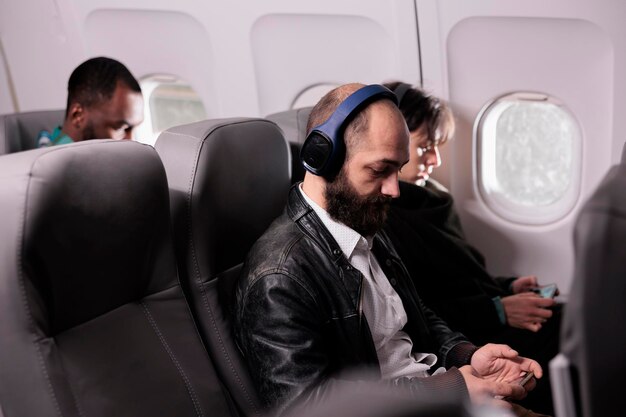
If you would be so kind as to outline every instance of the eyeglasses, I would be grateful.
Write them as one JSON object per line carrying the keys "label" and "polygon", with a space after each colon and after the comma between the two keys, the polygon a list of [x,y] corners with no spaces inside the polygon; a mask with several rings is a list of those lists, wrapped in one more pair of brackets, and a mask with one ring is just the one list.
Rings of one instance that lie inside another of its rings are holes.
{"label": "eyeglasses", "polygon": [[433,144],[430,144],[426,146],[418,146],[417,148],[417,152],[418,156],[421,156],[429,152],[431,152],[437,149],[437,145]]}

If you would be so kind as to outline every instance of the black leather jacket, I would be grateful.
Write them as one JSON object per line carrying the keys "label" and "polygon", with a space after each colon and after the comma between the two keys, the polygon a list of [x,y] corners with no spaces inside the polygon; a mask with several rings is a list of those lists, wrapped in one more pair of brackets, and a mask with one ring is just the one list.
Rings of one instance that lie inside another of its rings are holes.
{"label": "black leather jacket", "polygon": [[[249,252],[236,291],[235,332],[238,344],[245,357],[265,406],[286,409],[296,398],[312,400],[324,395],[340,372],[367,365],[380,375],[376,351],[368,325],[361,309],[362,274],[352,266],[319,218],[303,198],[297,184],[292,187],[285,212],[274,222]],[[386,276],[401,298],[409,320],[404,329],[412,339],[415,352],[436,352],[440,366],[450,367],[468,363],[475,348],[462,334],[453,331],[429,309],[422,304],[404,266],[385,235],[380,232],[375,239],[373,251]],[[447,395],[467,396],[467,392],[460,372],[454,368],[444,374],[427,378],[413,378],[410,383],[412,389],[429,390],[447,389]]]}

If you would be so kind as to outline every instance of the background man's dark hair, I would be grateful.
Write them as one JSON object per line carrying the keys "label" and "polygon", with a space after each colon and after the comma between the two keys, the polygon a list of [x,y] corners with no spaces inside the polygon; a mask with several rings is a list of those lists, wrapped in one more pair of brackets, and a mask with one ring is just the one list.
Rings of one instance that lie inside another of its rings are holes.
{"label": "background man's dark hair", "polygon": [[118,61],[107,57],[96,57],[88,60],[79,65],[72,73],[68,82],[68,94],[66,110],[66,117],[72,103],[78,102],[83,106],[87,108],[99,103],[105,102],[111,99],[119,81],[126,85],[130,90],[141,93],[141,89],[138,82],[126,67]]}

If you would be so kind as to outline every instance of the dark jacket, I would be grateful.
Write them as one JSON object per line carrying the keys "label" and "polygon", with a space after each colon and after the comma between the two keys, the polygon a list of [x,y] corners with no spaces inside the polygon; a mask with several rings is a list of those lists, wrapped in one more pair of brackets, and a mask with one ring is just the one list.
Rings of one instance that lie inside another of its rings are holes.
{"label": "dark jacket", "polygon": [[511,295],[509,285],[514,278],[494,278],[486,271],[484,257],[465,240],[458,217],[454,208],[453,199],[449,193],[401,182],[400,187],[400,197],[394,200],[384,229],[414,280],[415,285],[425,303],[430,307],[453,327],[460,330],[472,340],[483,340],[503,328],[492,298]]}
{"label": "dark jacket", "polygon": [[550,382],[547,375],[549,361],[558,353],[562,305],[552,307],[553,315],[538,332],[515,328],[501,323],[492,298],[511,295],[510,284],[515,278],[493,278],[486,270],[483,256],[466,241],[450,194],[444,191],[400,182],[400,198],[393,200],[385,230],[409,272],[416,288],[425,303],[454,328],[462,332],[477,344],[502,343],[513,347],[522,356],[537,360],[546,373],[537,383],[535,390],[521,403],[526,407],[553,416]]}
{"label": "dark jacket", "polygon": [[[380,375],[375,347],[366,320],[360,309],[363,275],[352,266],[320,219],[302,197],[296,185],[291,189],[286,210],[254,245],[247,257],[236,292],[235,331],[238,343],[246,359],[262,399],[268,407],[287,408],[296,398],[312,400],[324,395],[339,373],[358,367],[370,366]],[[385,235],[376,235],[373,251],[386,276],[401,298],[409,320],[404,329],[412,339],[415,352],[436,352],[441,366],[450,367],[468,363],[475,348],[462,334],[451,331],[445,323],[423,305],[402,263]],[[414,378],[410,383],[421,391],[446,389],[449,395],[467,395],[463,378],[458,370],[454,368],[447,373],[427,378]]]}

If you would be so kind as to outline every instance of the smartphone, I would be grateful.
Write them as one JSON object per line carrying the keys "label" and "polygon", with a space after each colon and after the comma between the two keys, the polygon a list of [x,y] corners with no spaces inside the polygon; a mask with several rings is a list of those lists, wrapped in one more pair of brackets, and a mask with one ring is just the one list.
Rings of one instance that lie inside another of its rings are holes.
{"label": "smartphone", "polygon": [[548,285],[537,287],[530,290],[540,295],[541,297],[546,298],[553,298],[556,294],[557,289],[557,285],[555,284],[548,284]]}
{"label": "smartphone", "polygon": [[529,383],[530,379],[534,377],[534,373],[531,371],[532,372],[527,372],[525,376],[524,375],[520,381],[519,380],[519,385],[524,386],[528,381]]}
{"label": "smartphone", "polygon": [[[530,379],[534,377],[534,373],[531,371],[532,372],[528,372],[517,381],[516,383],[523,387],[524,385],[530,381]],[[505,397],[498,395],[499,396],[494,396],[495,399],[506,400],[511,400],[507,397]]]}

